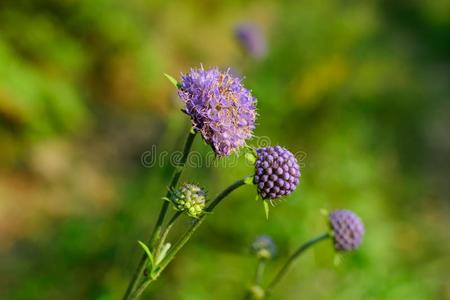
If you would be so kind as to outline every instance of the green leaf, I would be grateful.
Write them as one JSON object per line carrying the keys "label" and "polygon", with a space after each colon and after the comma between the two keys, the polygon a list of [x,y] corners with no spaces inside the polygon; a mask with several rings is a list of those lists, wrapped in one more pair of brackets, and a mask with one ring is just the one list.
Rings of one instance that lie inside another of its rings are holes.
{"label": "green leaf", "polygon": [[264,200],[263,199],[263,204],[265,212],[266,218],[268,221],[269,217],[269,207],[270,209],[268,202]]}
{"label": "green leaf", "polygon": [[244,183],[248,185],[252,185],[253,183],[253,176],[249,176],[251,177],[248,177],[244,179]]}
{"label": "green leaf", "polygon": [[165,73],[164,74],[175,87],[178,88],[180,87],[180,85],[177,81],[176,79],[169,75]]}
{"label": "green leaf", "polygon": [[139,245],[143,248],[144,252],[146,253],[148,258],[149,258],[149,262],[151,265],[152,266],[154,265],[154,261],[153,256],[151,252],[147,246],[143,243],[144,242],[138,241]]}

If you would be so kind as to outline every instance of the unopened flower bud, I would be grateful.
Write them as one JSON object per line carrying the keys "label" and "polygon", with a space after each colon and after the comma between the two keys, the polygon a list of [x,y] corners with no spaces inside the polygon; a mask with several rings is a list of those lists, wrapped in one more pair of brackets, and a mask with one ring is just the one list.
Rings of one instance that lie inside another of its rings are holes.
{"label": "unopened flower bud", "polygon": [[254,182],[257,186],[257,191],[262,198],[271,200],[288,195],[295,190],[299,182],[300,170],[297,159],[295,157],[291,152],[284,148],[279,146],[272,147],[260,148],[256,150],[257,154],[257,160],[255,164],[255,169]]}
{"label": "unopened flower bud", "polygon": [[364,225],[361,220],[357,215],[352,212],[348,210],[336,210],[329,214],[329,220],[331,228],[333,232],[334,246],[336,250],[344,252],[353,250],[357,248],[361,244],[365,230]]}
{"label": "unopened flower bud", "polygon": [[274,257],[276,253],[276,246],[274,242],[270,237],[266,235],[261,235],[263,236],[258,236],[253,242],[251,246],[251,252],[261,259],[270,259]]}
{"label": "unopened flower bud", "polygon": [[200,187],[194,184],[184,183],[180,188],[173,191],[171,200],[174,204],[176,209],[182,212],[186,213],[190,216],[196,218],[200,216],[204,211],[206,203],[206,192]]}

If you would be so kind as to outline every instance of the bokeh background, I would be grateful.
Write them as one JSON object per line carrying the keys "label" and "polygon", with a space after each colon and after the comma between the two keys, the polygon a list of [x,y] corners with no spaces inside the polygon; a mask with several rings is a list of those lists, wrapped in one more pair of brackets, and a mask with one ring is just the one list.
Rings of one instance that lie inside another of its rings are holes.
{"label": "bokeh background", "polygon": [[[255,189],[248,186],[231,195],[206,222],[166,272],[145,294],[145,299],[240,299],[252,278],[255,262],[247,247],[258,234],[271,234],[279,246],[279,256],[267,267],[270,274],[279,268],[288,252],[326,228],[320,209],[350,208],[362,217],[368,230],[361,249],[345,257],[338,267],[333,266],[320,247],[304,256],[275,291],[273,299],[450,299],[450,222],[449,191],[450,139],[449,66],[450,1],[315,1],[204,1],[4,0],[0,2],[0,299],[120,299],[141,253],[136,240],[147,240],[172,171],[170,164],[148,168],[141,164],[141,155],[155,146],[158,153],[180,149],[189,125],[172,86],[162,74],[178,75],[203,63],[205,67],[218,66],[245,76],[245,83],[258,98],[259,122],[255,135],[270,137],[271,143],[284,145],[294,152],[303,151],[301,185],[294,194],[271,210],[270,220],[266,222],[262,206],[255,202]],[[236,167],[188,168],[182,179],[202,183],[212,196],[234,180],[252,171],[244,161]],[[235,27],[243,22],[259,27],[267,43],[264,55],[253,57],[235,40]],[[205,156],[210,150],[197,138],[193,148]],[[179,233],[190,224],[185,218],[174,231]]]}

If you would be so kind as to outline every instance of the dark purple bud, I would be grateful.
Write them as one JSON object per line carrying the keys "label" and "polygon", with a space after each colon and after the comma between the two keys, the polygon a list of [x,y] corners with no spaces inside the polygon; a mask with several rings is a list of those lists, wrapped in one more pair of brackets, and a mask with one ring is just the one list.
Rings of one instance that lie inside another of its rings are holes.
{"label": "dark purple bud", "polygon": [[241,47],[247,54],[254,58],[259,59],[264,57],[267,51],[266,40],[259,27],[254,24],[247,23],[243,23],[238,25],[235,29],[235,36]]}
{"label": "dark purple bud", "polygon": [[[299,181],[300,172],[298,163],[294,155],[286,149],[279,146],[274,147],[258,148],[257,150],[257,160],[255,165],[261,166],[256,170],[256,174],[260,172],[259,170],[263,169],[264,174],[272,174],[270,175],[266,175],[253,179],[258,188],[258,192],[263,199],[275,199],[289,194],[295,190]],[[265,182],[264,188],[258,183],[260,183]],[[270,191],[266,191],[267,187],[270,187]]]}
{"label": "dark purple bud", "polygon": [[364,225],[361,220],[357,215],[352,212],[348,210],[336,210],[329,214],[329,220],[331,228],[333,232],[334,242],[334,246],[337,251],[343,251],[341,252],[350,251],[356,249],[361,243],[365,232]]}

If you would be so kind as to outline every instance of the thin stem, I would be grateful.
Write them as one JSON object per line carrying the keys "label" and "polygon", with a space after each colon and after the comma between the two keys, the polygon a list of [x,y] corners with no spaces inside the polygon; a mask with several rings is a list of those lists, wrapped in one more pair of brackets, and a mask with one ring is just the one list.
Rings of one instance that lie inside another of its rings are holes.
{"label": "thin stem", "polygon": [[[182,156],[173,174],[168,190],[166,194],[166,198],[170,198],[172,190],[177,184],[184,168],[186,162],[196,134],[192,131],[190,131],[187,137],[183,150]],[[151,240],[151,246],[153,247],[159,236],[161,232],[165,216],[167,212],[169,205],[169,201],[164,201],[161,208],[155,227],[152,233]]]}
{"label": "thin stem", "polygon": [[262,258],[261,257],[258,261],[257,268],[256,267],[255,277],[254,281],[255,285],[260,285],[262,281],[263,276],[266,264],[266,259]]}
{"label": "thin stem", "polygon": [[130,299],[137,299],[142,293],[149,284],[156,279],[167,266],[174,258],[175,256],[191,237],[193,234],[203,222],[208,214],[212,212],[217,205],[227,196],[233,191],[241,186],[246,184],[245,179],[251,176],[247,176],[243,178],[238,180],[229,186],[219,194],[215,198],[209,205],[205,210],[205,213],[195,220],[191,226],[174,246],[170,252],[161,262],[158,266],[158,271],[153,277],[143,281],[141,284],[131,296]]}
{"label": "thin stem", "polygon": [[[177,184],[184,168],[186,162],[196,134],[195,132],[190,131],[186,139],[183,150],[182,156],[173,174],[168,190],[166,194],[166,198],[169,198],[171,195],[171,191]],[[140,281],[144,273],[147,262],[147,255],[144,253],[142,256],[130,282],[123,298],[124,300],[129,299],[132,293]],[[163,201],[158,218],[150,238],[150,247],[152,251],[160,235],[164,221],[169,205],[169,201]]]}
{"label": "thin stem", "polygon": [[281,269],[275,276],[269,285],[266,290],[266,295],[270,294],[270,293],[274,287],[282,278],[287,272],[290,267],[297,258],[306,250],[315,244],[330,237],[330,235],[328,232],[320,235],[308,241],[299,247],[289,258]]}
{"label": "thin stem", "polygon": [[267,260],[266,258],[259,258],[257,264],[256,268],[253,282],[252,286],[248,289],[243,299],[245,300],[249,300],[254,298],[254,291],[251,289],[256,288],[261,286]]}

